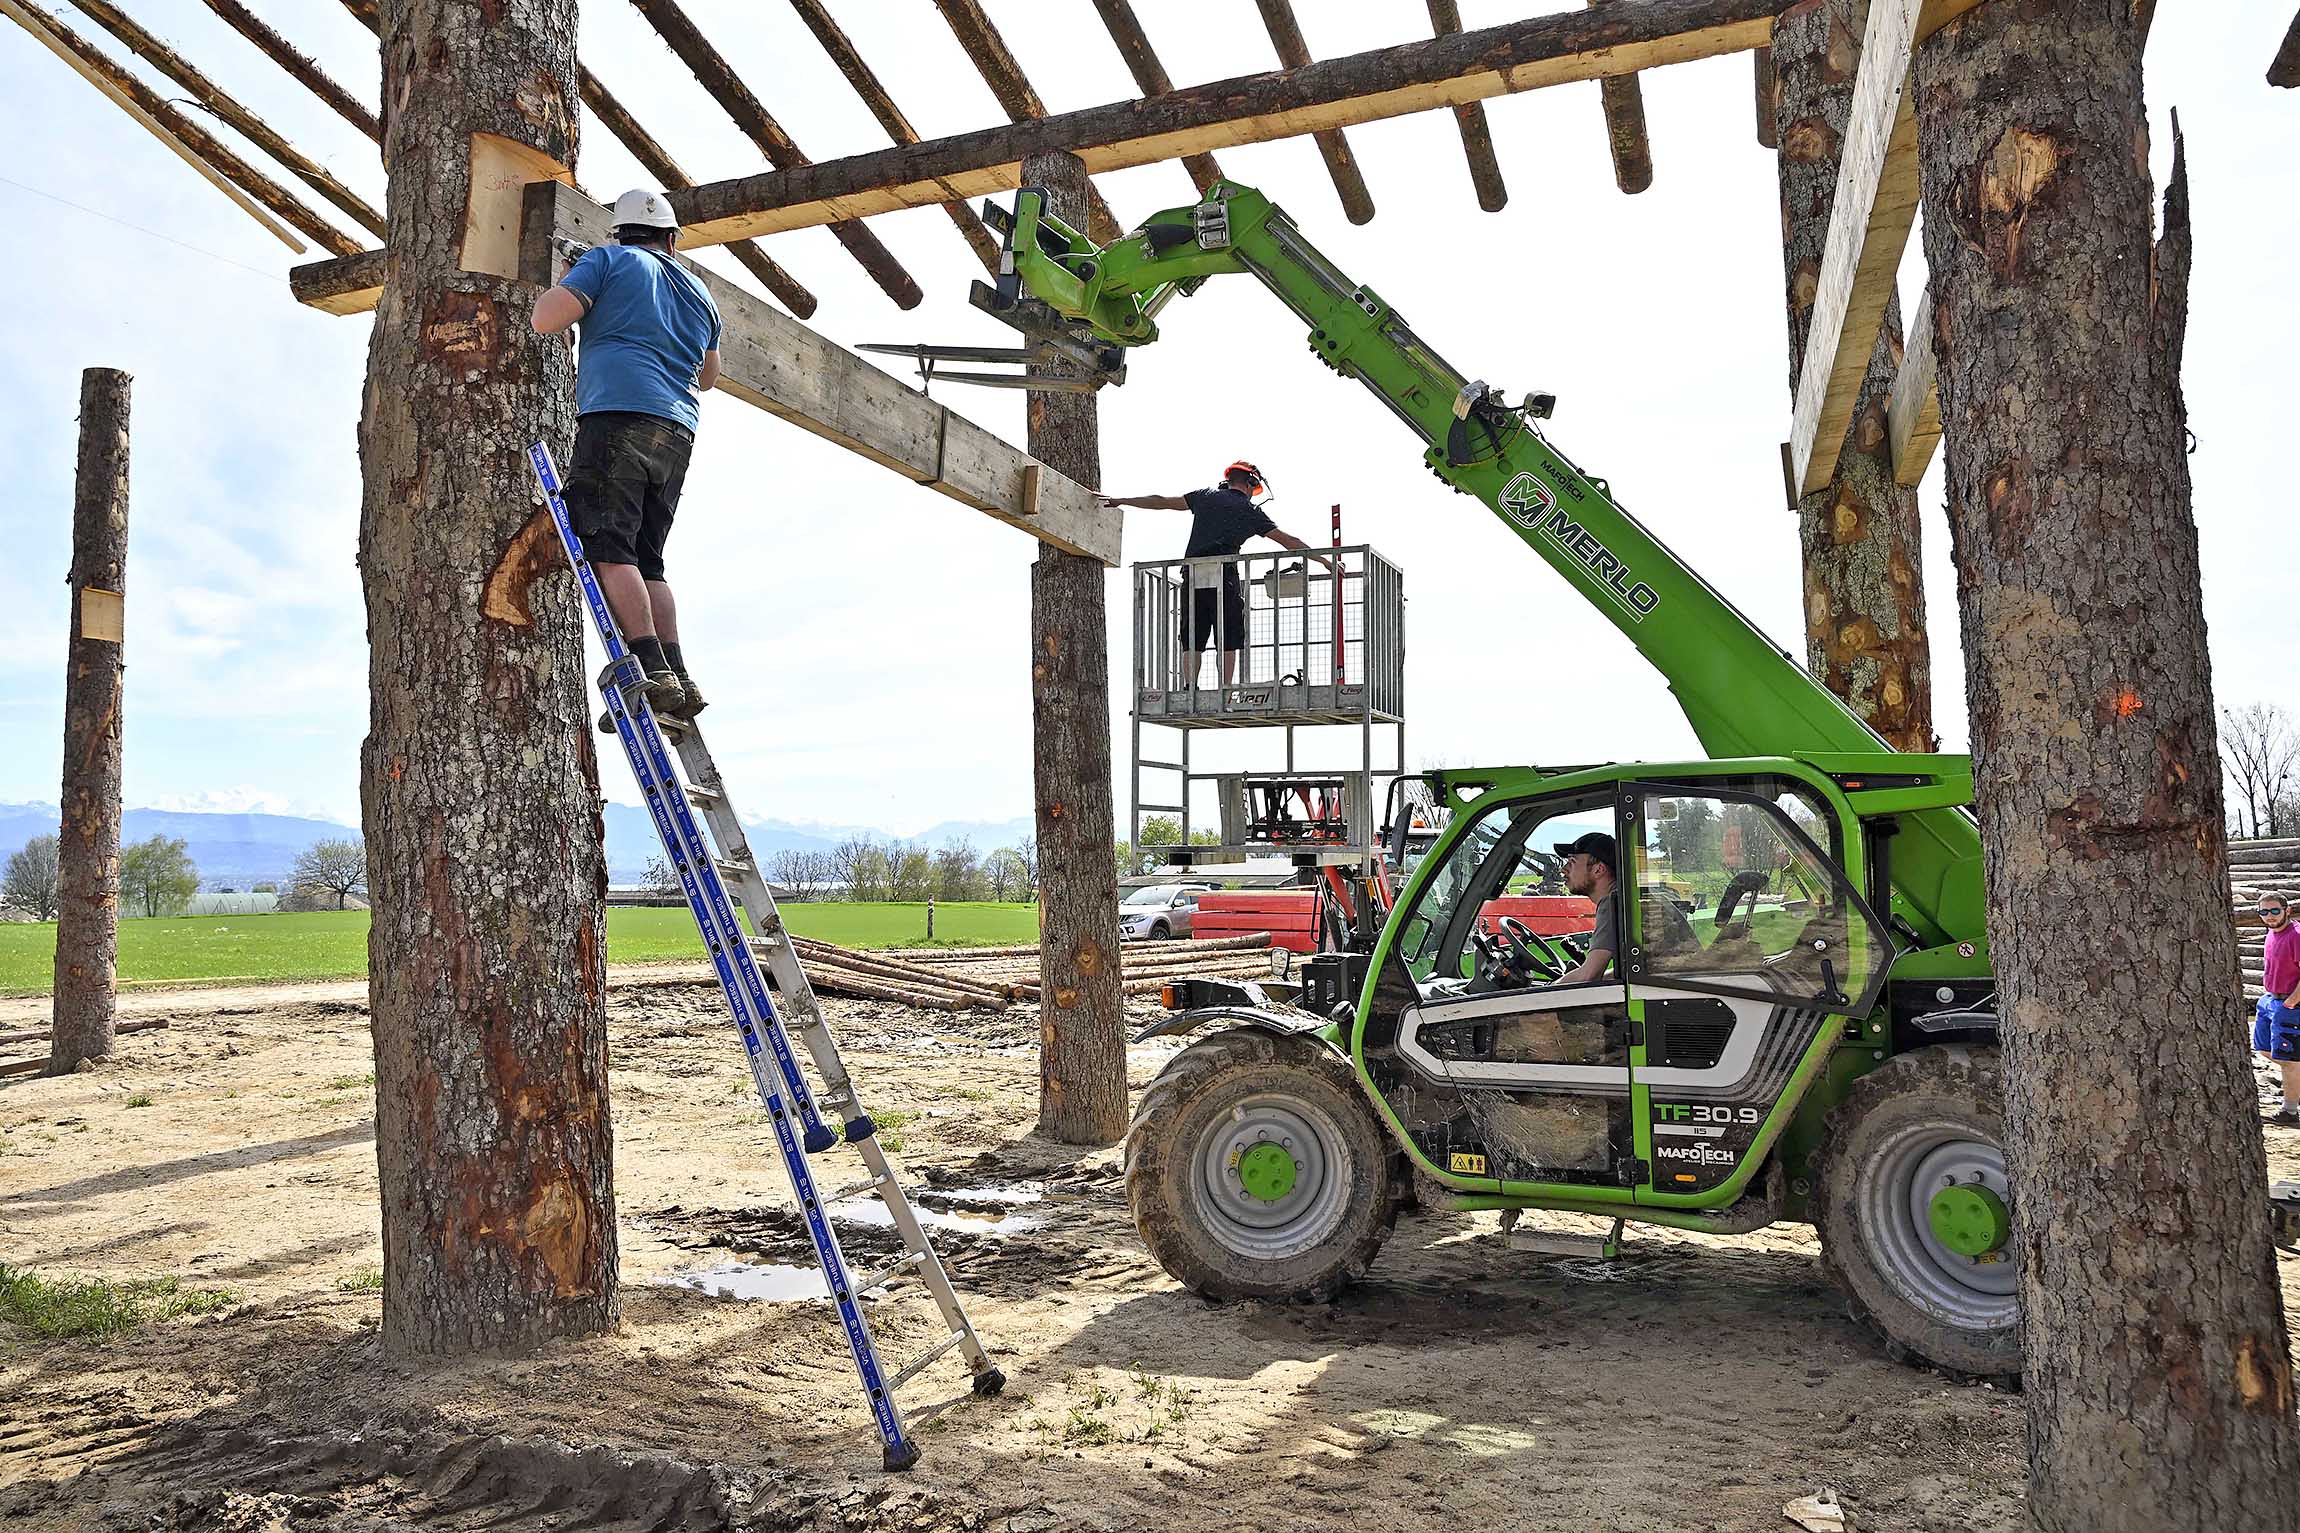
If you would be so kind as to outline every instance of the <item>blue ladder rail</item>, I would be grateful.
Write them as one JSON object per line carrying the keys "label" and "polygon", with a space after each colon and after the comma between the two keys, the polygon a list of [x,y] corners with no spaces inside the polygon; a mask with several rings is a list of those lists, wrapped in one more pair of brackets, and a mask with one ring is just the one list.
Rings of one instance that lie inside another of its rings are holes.
{"label": "blue ladder rail", "polygon": [[822,1120],[678,774],[654,711],[639,690],[644,678],[637,660],[626,648],[569,518],[554,461],[545,443],[530,445],[529,459],[610,662],[598,684],[617,734],[698,928],[742,1041],[760,1099],[772,1121],[784,1166],[843,1326],[854,1363],[876,1422],[888,1470],[906,1469],[918,1460],[919,1449],[908,1437],[860,1305],[860,1296],[819,1194],[806,1156],[838,1145],[841,1137]]}

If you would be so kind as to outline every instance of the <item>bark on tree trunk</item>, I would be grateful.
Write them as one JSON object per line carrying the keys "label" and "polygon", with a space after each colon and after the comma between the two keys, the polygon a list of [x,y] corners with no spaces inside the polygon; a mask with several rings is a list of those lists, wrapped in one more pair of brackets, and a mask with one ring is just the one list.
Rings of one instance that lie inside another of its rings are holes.
{"label": "bark on tree trunk", "polygon": [[385,0],[381,27],[391,263],[373,334],[360,439],[364,484],[360,552],[371,643],[371,729],[363,750],[362,795],[371,878],[371,1014],[376,1048],[386,1347],[405,1354],[509,1348],[610,1328],[617,1316],[603,993],[601,835],[576,596],[528,471],[523,448],[538,437],[564,447],[571,430],[571,360],[565,340],[536,338],[526,321],[534,289],[511,279],[461,269],[473,133],[492,133],[571,166],[576,143],[576,0]]}
{"label": "bark on tree trunk", "polygon": [[1925,244],[1938,327],[1942,416],[1981,827],[1988,859],[1988,920],[2004,1021],[2010,1162],[2024,1314],[2032,1519],[2051,1530],[2290,1528],[2300,1510],[2291,1372],[2270,1232],[2260,1213],[2267,1180],[2236,1004],[2219,771],[2179,375],[2190,253],[2186,182],[2177,144],[2161,243],[2154,247],[2139,30],[2125,1],[1993,0],[1922,45],[1915,69]]}
{"label": "bark on tree trunk", "polygon": [[[1800,501],[1799,520],[1809,671],[1899,750],[1935,749],[1917,491],[1895,484],[1886,416],[1903,345],[1898,298],[1889,301],[1833,482]],[[1777,19],[1772,47],[1790,351],[1790,388],[1793,397],[1810,326],[1868,8],[1866,0],[1802,0]]]}
{"label": "bark on tree trunk", "polygon": [[[1032,568],[1032,678],[1036,831],[1041,873],[1041,1091],[1038,1131],[1059,1142],[1102,1145],[1118,1142],[1128,1128],[1123,998],[1119,960],[1104,568],[1098,561],[1044,546]],[[1083,485],[1100,485],[1098,410],[1094,394],[1028,393],[1027,447],[1032,456]],[[1022,184],[1048,187],[1051,212],[1074,228],[1085,226],[1087,177],[1079,158],[1059,152],[1025,160]]]}
{"label": "bark on tree trunk", "polygon": [[130,375],[112,369],[90,368],[83,371],[73,524],[72,593],[65,700],[58,873],[58,919],[49,1074],[63,1074],[112,1051],[116,1018],[115,989],[120,868],[123,663],[122,622],[130,479]]}

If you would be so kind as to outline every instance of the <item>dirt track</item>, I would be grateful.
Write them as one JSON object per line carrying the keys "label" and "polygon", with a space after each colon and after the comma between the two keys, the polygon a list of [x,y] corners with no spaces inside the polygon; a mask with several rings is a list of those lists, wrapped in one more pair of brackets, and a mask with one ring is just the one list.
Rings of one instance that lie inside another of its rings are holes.
{"label": "dirt track", "polygon": [[[1865,1528],[2009,1528],[2021,1518],[2019,1400],[1893,1365],[1822,1284],[1807,1236],[1789,1228],[1731,1241],[1645,1232],[1610,1267],[1502,1250],[1490,1216],[1408,1215],[1364,1284],[1333,1306],[1210,1308],[1173,1286],[1131,1234],[1113,1150],[1083,1154],[1034,1139],[1036,1016],[1027,1007],[979,1020],[834,1000],[833,1019],[873,1108],[914,1110],[899,1158],[953,1225],[944,1248],[1011,1385],[998,1400],[973,1401],[953,1359],[904,1392],[909,1405],[958,1398],[920,1430],[927,1457],[910,1475],[885,1477],[827,1304],[735,1300],[665,1284],[675,1274],[745,1261],[800,1258],[770,1140],[712,988],[619,985],[610,1000],[626,1321],[619,1335],[523,1358],[411,1368],[380,1356],[377,1296],[341,1286],[379,1261],[366,1020],[358,993],[171,992],[171,1028],[129,1036],[104,1070],[0,1088],[0,1259],[19,1266],[230,1287],[245,1303],[206,1320],[153,1325],[109,1343],[11,1344],[0,1363],[0,1525],[33,1528],[369,1529],[772,1528],[959,1530],[1343,1528],[1381,1520],[1405,1529],[1774,1529],[1789,1498],[1834,1486]],[[924,1296],[900,1287],[871,1311],[884,1351],[900,1359],[939,1333]],[[2275,1175],[2300,1175],[2300,1135],[2270,1130]],[[1165,1056],[1155,1045],[1135,1053],[1137,1087]]]}

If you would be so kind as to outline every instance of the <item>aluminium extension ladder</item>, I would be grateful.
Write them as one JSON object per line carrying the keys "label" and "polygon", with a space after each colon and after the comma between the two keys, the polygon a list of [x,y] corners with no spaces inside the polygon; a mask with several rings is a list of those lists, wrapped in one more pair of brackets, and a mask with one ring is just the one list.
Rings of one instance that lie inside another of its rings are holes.
{"label": "aluminium extension ladder", "polygon": [[[821,1010],[699,730],[690,722],[659,719],[638,690],[642,670],[624,645],[564,506],[559,476],[546,443],[535,443],[528,454],[611,665],[599,680],[601,693],[671,865],[676,871],[744,1045],[758,1095],[773,1123],[780,1152],[882,1439],[887,1470],[908,1469],[921,1451],[906,1435],[894,1390],[955,1346],[963,1350],[976,1395],[993,1395],[1004,1385],[1003,1373],[990,1361],[857,1096]],[[932,1297],[949,1332],[944,1339],[890,1375],[884,1370],[859,1302],[862,1295],[907,1273],[916,1274]],[[831,1205],[868,1194],[882,1200],[906,1254],[877,1270],[858,1275],[849,1269],[826,1211]],[[827,1195],[819,1192],[808,1158],[843,1144],[859,1151],[865,1178]],[[792,1050],[782,1011],[790,1012],[823,1085],[812,1091]],[[756,935],[746,936],[730,895],[739,898]],[[674,769],[666,741],[674,748],[686,777]]]}

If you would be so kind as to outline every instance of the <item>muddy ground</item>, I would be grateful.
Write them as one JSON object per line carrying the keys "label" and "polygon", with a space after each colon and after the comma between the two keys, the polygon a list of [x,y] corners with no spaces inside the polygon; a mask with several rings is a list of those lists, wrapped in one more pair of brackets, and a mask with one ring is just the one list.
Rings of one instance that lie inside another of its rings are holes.
{"label": "muddy ground", "polygon": [[[0,1087],[0,1261],[23,1267],[229,1288],[235,1307],[93,1343],[0,1338],[0,1524],[11,1528],[281,1530],[664,1528],[978,1530],[1159,1529],[1775,1529],[1787,1500],[1832,1487],[1864,1529],[1975,1530],[2020,1522],[2019,1399],[1890,1363],[1823,1282],[1807,1234],[1789,1227],[1737,1239],[1636,1232],[1614,1264],[1504,1250],[1491,1215],[1408,1214],[1362,1285],[1328,1307],[1208,1306],[1173,1285],[1130,1230],[1116,1151],[1079,1152],[1034,1138],[1036,1013],[959,1016],[832,1000],[833,1021],[873,1108],[907,1111],[898,1158],[946,1222],[942,1248],[1010,1385],[998,1399],[972,1399],[953,1356],[904,1391],[927,1454],[909,1475],[886,1476],[827,1302],[726,1297],[675,1281],[783,1292],[805,1281],[776,1267],[805,1260],[764,1119],[713,988],[658,973],[610,992],[625,1322],[617,1335],[520,1358],[409,1366],[381,1355],[370,1045],[361,985],[143,994],[129,1008],[172,1025],[124,1038],[116,1061],[88,1074]],[[905,1284],[869,1307],[884,1352],[899,1360],[941,1333],[924,1295]],[[2300,1134],[2270,1129],[2274,1175],[2300,1177]],[[1138,1088],[1168,1052],[1151,1044],[1130,1058]],[[0,1029],[38,1015],[0,1002]]]}

